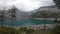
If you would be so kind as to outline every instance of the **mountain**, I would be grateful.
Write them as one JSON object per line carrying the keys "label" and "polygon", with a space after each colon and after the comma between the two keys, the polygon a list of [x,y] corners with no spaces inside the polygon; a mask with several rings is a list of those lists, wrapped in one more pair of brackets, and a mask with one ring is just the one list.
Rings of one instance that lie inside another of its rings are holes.
{"label": "mountain", "polygon": [[17,10],[16,13],[17,18],[19,19],[24,18],[28,18],[29,14],[29,12],[28,12]]}
{"label": "mountain", "polygon": [[[44,6],[39,8],[35,10],[30,12],[22,11],[18,9],[16,11],[16,18],[18,19],[25,18],[36,17],[40,17],[38,18],[43,17],[43,14],[46,14],[47,16],[48,17],[53,16],[51,17],[55,17],[52,15],[57,15],[58,14],[59,15],[60,14],[60,10],[58,9],[57,8],[57,7],[53,5],[54,6]],[[5,17],[9,17],[8,18],[10,17],[8,11],[10,10],[5,10],[5,15],[4,13]],[[0,12],[1,12],[1,11],[0,10]],[[51,16],[49,16],[49,15],[50,15]]]}
{"label": "mountain", "polygon": [[[29,12],[24,11],[20,11],[18,8],[16,11],[16,19],[28,18],[30,18],[28,16],[30,15]],[[9,11],[11,12],[11,10],[5,10],[4,11],[4,18],[6,19],[10,19],[11,17],[11,13],[9,13]],[[0,10],[0,16],[1,14],[1,13],[3,10]]]}
{"label": "mountain", "polygon": [[32,11],[35,12],[31,14],[32,18],[53,18],[58,17],[59,19],[60,15],[60,9],[56,9],[58,8],[55,6],[43,6],[45,7],[40,7],[39,9]]}
{"label": "mountain", "polygon": [[32,12],[35,12],[44,10],[54,12],[59,11],[60,9],[59,9],[54,5],[52,6],[44,6],[37,9]]}

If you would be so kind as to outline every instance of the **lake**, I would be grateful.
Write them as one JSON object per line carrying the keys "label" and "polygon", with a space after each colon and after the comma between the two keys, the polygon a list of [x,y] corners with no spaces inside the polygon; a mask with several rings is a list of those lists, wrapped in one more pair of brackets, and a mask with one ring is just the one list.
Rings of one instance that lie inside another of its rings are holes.
{"label": "lake", "polygon": [[[9,20],[5,20],[3,21],[3,25],[12,26],[20,26],[31,25],[35,25],[46,24],[53,24],[53,21],[49,20],[43,20],[31,19],[21,19],[19,20],[13,20],[15,21],[11,20],[13,21]],[[0,24],[1,26],[1,21]]]}

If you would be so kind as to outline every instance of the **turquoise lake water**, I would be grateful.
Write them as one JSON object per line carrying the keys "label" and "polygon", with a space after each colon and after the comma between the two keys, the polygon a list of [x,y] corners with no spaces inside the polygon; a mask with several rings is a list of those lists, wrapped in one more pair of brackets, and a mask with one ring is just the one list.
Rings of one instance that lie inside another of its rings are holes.
{"label": "turquoise lake water", "polygon": [[[28,25],[35,25],[46,24],[52,24],[54,22],[50,20],[43,20],[31,19],[21,19],[19,20],[13,20],[15,21],[5,20],[3,21],[3,25],[13,26],[11,25],[16,26]],[[0,23],[1,25],[1,21]]]}

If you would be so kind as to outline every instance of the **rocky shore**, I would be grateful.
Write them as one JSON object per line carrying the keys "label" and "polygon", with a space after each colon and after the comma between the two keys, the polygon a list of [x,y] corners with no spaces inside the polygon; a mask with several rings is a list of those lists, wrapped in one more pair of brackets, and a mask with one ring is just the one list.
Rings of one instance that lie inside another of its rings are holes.
{"label": "rocky shore", "polygon": [[38,29],[44,29],[44,25],[46,29],[54,28],[55,24],[42,24],[40,25],[31,25],[19,26],[7,26],[3,25],[6,27],[11,27],[17,29],[22,28],[20,27],[25,27],[29,29],[30,28],[31,30],[31,28],[36,30],[36,29],[40,30]]}
{"label": "rocky shore", "polygon": [[[44,20],[55,20],[55,18],[33,18],[33,19]],[[60,19],[60,18],[57,18],[58,22]]]}

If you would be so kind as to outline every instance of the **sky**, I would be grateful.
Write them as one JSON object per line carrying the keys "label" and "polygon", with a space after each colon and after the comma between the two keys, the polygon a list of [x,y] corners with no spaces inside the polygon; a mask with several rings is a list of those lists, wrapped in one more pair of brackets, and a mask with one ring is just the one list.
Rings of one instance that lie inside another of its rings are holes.
{"label": "sky", "polygon": [[47,6],[54,5],[53,0],[0,0],[0,7],[1,11],[5,6],[7,10],[8,9],[12,7],[14,4],[15,6],[16,7],[20,10],[25,11],[29,11],[34,10],[40,8],[38,7]]}

